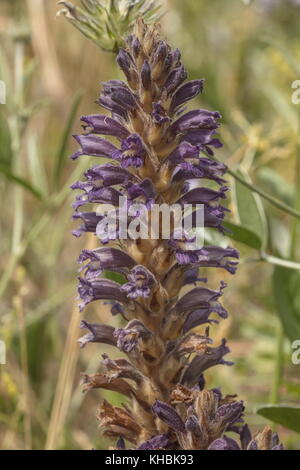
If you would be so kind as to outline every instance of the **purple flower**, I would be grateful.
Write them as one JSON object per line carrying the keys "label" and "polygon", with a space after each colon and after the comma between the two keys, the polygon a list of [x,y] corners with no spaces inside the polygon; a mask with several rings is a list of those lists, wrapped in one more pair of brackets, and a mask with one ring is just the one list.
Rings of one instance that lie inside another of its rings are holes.
{"label": "purple flower", "polygon": [[171,120],[166,111],[161,104],[162,103],[156,102],[158,103],[153,103],[153,110],[151,115],[153,119],[154,122],[159,126],[161,126],[170,122]]}
{"label": "purple flower", "polygon": [[93,134],[99,134],[112,136],[116,137],[121,140],[127,138],[130,132],[121,124],[115,119],[110,118],[109,116],[105,115],[93,114],[95,115],[82,116],[81,119],[85,124],[83,126],[86,131]]}
{"label": "purple flower", "polygon": [[198,355],[195,356],[184,373],[182,378],[181,383],[188,386],[192,386],[196,384],[199,377],[203,372],[212,367],[220,364],[225,365],[232,366],[234,363],[230,361],[226,361],[222,358],[230,352],[229,348],[226,345],[226,341],[227,340],[223,339],[221,345],[215,348],[207,348],[207,350]]}
{"label": "purple flower", "polygon": [[112,155],[113,159],[120,161],[121,167],[124,168],[133,167],[138,168],[143,165],[144,158],[146,154],[146,150],[140,137],[136,134],[131,134],[128,138],[123,140],[121,146],[121,150],[115,150]]}
{"label": "purple flower", "polygon": [[207,204],[213,201],[220,199],[220,198],[225,199],[226,197],[225,193],[228,191],[228,187],[221,187],[219,191],[216,191],[212,189],[203,187],[198,187],[200,188],[195,188],[188,192],[183,195],[177,202],[183,205],[186,204]]}
{"label": "purple flower", "polygon": [[137,297],[141,297],[145,298],[150,296],[151,290],[155,285],[156,281],[152,273],[142,266],[138,265],[133,267],[128,277],[128,282],[124,284],[121,288],[126,294],[128,298],[132,299],[136,299]]}
{"label": "purple flower", "polygon": [[[85,172],[85,176],[89,182],[95,182],[99,186],[105,186],[124,185],[131,181],[135,181],[137,178],[127,170],[115,165],[110,163],[106,163],[106,164],[95,166],[89,169]],[[76,187],[72,187],[72,189],[76,189]]]}
{"label": "purple flower", "polygon": [[166,403],[162,402],[163,401],[156,400],[152,407],[153,411],[158,418],[159,418],[167,424],[173,429],[176,431],[184,433],[185,431],[185,427],[184,423],[179,415],[174,409],[174,408]]}
{"label": "purple flower", "polygon": [[151,333],[145,327],[142,322],[137,320],[133,320],[124,328],[119,328],[115,330],[113,334],[117,341],[117,347],[122,351],[127,353],[131,352],[137,348],[140,340],[146,340],[151,337]]}
{"label": "purple flower", "polygon": [[146,441],[137,448],[137,450],[154,450],[167,449],[171,444],[170,438],[166,434],[163,434],[152,437],[150,440]]}
{"label": "purple flower", "polygon": [[222,437],[224,438],[217,439],[209,446],[208,450],[218,450],[216,451],[225,450],[241,450],[239,446],[235,440],[226,436]]}
{"label": "purple flower", "polygon": [[172,113],[174,114],[178,109],[180,107],[185,103],[196,97],[197,95],[203,91],[203,86],[204,80],[195,80],[187,83],[181,86],[173,96],[170,108]]}
{"label": "purple flower", "polygon": [[183,332],[185,333],[194,328],[200,325],[207,323],[219,323],[219,321],[214,319],[209,318],[212,313],[216,313],[223,319],[227,318],[228,314],[226,310],[219,304],[214,304],[214,306],[205,307],[192,311],[187,317],[184,323],[183,328]]}
{"label": "purple flower", "polygon": [[79,237],[85,232],[96,232],[96,230],[98,223],[102,220],[103,216],[98,215],[94,212],[79,212],[81,213],[76,213],[73,215],[73,219],[80,219],[84,222],[83,223],[80,227],[72,232],[74,236]]}
{"label": "purple flower", "polygon": [[184,67],[180,66],[172,71],[169,75],[164,85],[164,87],[166,90],[168,95],[171,95],[187,78],[187,73]]}
{"label": "purple flower", "polygon": [[100,275],[105,270],[115,271],[126,274],[126,272],[132,268],[135,264],[135,261],[127,254],[120,250],[113,248],[107,247],[109,248],[102,248],[94,250],[83,250],[78,260],[80,264],[88,260],[89,262],[84,264],[80,271],[85,270],[85,278],[88,279],[94,278]]}
{"label": "purple flower", "polygon": [[89,330],[89,333],[79,339],[80,347],[83,348],[87,343],[91,342],[107,344],[111,345],[116,346],[117,343],[114,334],[115,329],[108,325],[96,324],[87,322],[82,320],[80,326],[80,328]]}
{"label": "purple flower", "polygon": [[80,305],[80,310],[83,310],[84,307],[91,302],[98,300],[112,299],[118,301],[122,303],[128,303],[127,297],[123,293],[119,286],[116,282],[104,279],[93,279],[89,280],[81,278],[79,278],[79,285],[78,290],[80,298],[82,302]]}
{"label": "purple flower", "polygon": [[[193,130],[203,130],[201,129],[210,130],[214,130],[218,128],[217,118],[218,119],[222,118],[218,112],[214,112],[205,110],[193,110],[195,111],[190,111],[182,116],[170,126],[170,133],[174,135],[181,133],[187,133]],[[204,135],[208,135],[205,132]]]}
{"label": "purple flower", "polygon": [[81,150],[77,152],[70,157],[73,159],[77,159],[79,156],[86,155],[98,157],[102,157],[111,158],[111,155],[117,150],[115,146],[106,140],[102,138],[95,135],[75,135],[74,137],[81,147]]}

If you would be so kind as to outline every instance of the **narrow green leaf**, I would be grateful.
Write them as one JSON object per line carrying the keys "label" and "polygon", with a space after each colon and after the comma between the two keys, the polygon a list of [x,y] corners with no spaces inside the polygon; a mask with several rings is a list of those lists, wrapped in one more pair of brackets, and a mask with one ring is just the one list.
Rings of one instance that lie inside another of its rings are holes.
{"label": "narrow green leaf", "polygon": [[30,174],[31,180],[33,184],[45,197],[48,192],[48,183],[45,169],[40,157],[38,153],[38,147],[37,136],[33,132],[28,136],[27,143],[27,153],[28,157]]}
{"label": "narrow green leaf", "polygon": [[257,173],[258,181],[264,184],[267,188],[269,190],[277,197],[282,200],[287,204],[292,205],[293,203],[295,191],[294,185],[288,182],[278,173],[274,169],[267,167],[262,167]]}
{"label": "narrow green leaf", "polygon": [[7,124],[7,122],[4,116],[0,112],[0,140],[1,144],[0,149],[0,164],[3,165],[10,167],[12,162],[12,156],[11,137],[9,128]]}
{"label": "narrow green leaf", "polygon": [[227,173],[231,175],[234,179],[253,192],[269,202],[271,204],[281,210],[295,217],[300,219],[300,212],[294,209],[278,199],[275,198],[258,187],[250,183],[233,171],[228,168]]}
{"label": "narrow green leaf", "polygon": [[[265,247],[267,238],[266,233],[267,229],[263,207],[259,196],[246,187],[238,181],[236,181],[235,188],[236,200],[239,218],[240,220],[240,225],[249,230],[253,233],[257,235],[261,242],[261,246],[259,248]],[[249,177],[240,170],[236,173],[246,181],[249,181]]]}
{"label": "narrow green leaf", "polygon": [[58,150],[55,159],[53,175],[53,179],[54,185],[56,189],[59,187],[60,179],[64,163],[66,156],[70,135],[76,118],[77,118],[77,113],[83,94],[83,90],[78,90],[74,97],[66,123],[62,133],[61,138]]}
{"label": "narrow green leaf", "polygon": [[259,407],[257,411],[258,414],[270,420],[275,423],[279,424],[287,428],[296,432],[300,433],[300,407],[287,406],[281,405],[271,405],[267,406]]}
{"label": "narrow green leaf", "polygon": [[276,266],[274,269],[273,278],[273,292],[275,304],[279,317],[282,323],[285,334],[292,341],[300,338],[300,305],[295,302],[295,280],[300,280],[300,271],[295,271],[295,270],[280,266]]}
{"label": "narrow green leaf", "polygon": [[251,248],[255,249],[260,250],[262,245],[262,241],[260,237],[255,233],[251,230],[249,228],[226,221],[223,225],[232,232],[226,234],[226,235],[236,241],[244,244]]}
{"label": "narrow green leaf", "polygon": [[25,189],[29,191],[37,198],[41,200],[42,196],[40,192],[35,188],[31,185],[31,183],[24,179],[16,175],[7,167],[3,165],[0,165],[0,173],[2,173],[8,180],[17,184],[21,186]]}

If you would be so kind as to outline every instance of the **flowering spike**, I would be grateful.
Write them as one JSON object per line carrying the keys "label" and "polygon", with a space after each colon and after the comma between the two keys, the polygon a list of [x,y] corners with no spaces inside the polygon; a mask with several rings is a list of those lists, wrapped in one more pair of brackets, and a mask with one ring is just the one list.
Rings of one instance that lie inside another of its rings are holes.
{"label": "flowering spike", "polygon": [[[203,79],[186,82],[187,76],[179,50],[174,50],[161,38],[159,25],[148,26],[138,18],[133,34],[126,41],[127,47],[119,51],[117,62],[128,81],[112,80],[105,83],[98,103],[112,114],[83,116],[85,135],[75,137],[81,148],[73,158],[83,155],[110,158],[110,163],[97,164],[85,172],[86,180],[75,183],[72,188],[83,192],[75,201],[75,217],[84,222],[74,233],[77,237],[84,232],[98,233],[100,246],[94,250],[84,250],[80,257],[79,295],[82,301],[81,308],[93,301],[104,300],[112,302],[111,315],[120,314],[128,323],[116,329],[107,325],[84,322],[80,326],[90,331],[79,340],[82,346],[92,342],[101,342],[119,349],[124,358],[112,360],[104,354],[101,372],[92,376],[84,375],[85,389],[102,388],[120,392],[130,400],[129,406],[119,408],[103,402],[98,416],[103,433],[117,442],[116,449],[132,448],[142,450],[164,449],[213,450],[280,449],[278,438],[268,428],[253,437],[243,421],[244,404],[233,396],[223,396],[218,389],[208,390],[204,374],[206,370],[217,365],[233,365],[223,358],[230,352],[225,339],[214,345],[207,326],[227,317],[228,313],[220,302],[226,284],[222,281],[218,290],[202,285],[209,280],[201,275],[202,268],[219,268],[232,274],[236,271],[239,254],[234,248],[213,246],[193,247],[195,237],[182,230],[179,237],[174,214],[168,237],[163,236],[164,223],[155,231],[151,232],[156,204],[175,205],[182,210],[187,204],[197,209],[183,218],[196,227],[200,203],[205,226],[224,231],[222,224],[227,210],[219,201],[226,199],[228,187],[224,178],[227,166],[212,159],[213,152],[222,145],[216,135],[220,117],[219,112],[200,109],[185,112],[184,105],[203,91]],[[111,205],[109,216],[116,215],[115,229],[108,229],[99,237],[99,229],[106,218],[101,212],[77,212],[79,206],[92,203]],[[122,278],[122,284],[105,278],[104,271],[117,272]],[[224,434],[233,430],[240,438],[240,443]],[[114,144],[107,140],[106,136],[114,136]],[[137,217],[140,231],[134,232]],[[125,204],[118,204],[121,198],[126,198]]]}

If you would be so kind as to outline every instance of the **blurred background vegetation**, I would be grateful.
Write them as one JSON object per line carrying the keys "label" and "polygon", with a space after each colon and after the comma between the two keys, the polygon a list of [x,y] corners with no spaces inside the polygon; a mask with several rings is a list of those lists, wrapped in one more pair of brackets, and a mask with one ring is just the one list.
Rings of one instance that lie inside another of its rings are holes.
{"label": "blurred background vegetation", "polygon": [[[90,163],[87,158],[73,164],[67,157],[76,147],[69,136],[80,131],[79,116],[99,111],[95,102],[102,81],[121,77],[112,55],[102,51],[82,36],[62,18],[55,16],[58,9],[56,0],[0,0],[0,77],[7,85],[7,104],[0,106],[0,187],[3,204],[0,216],[1,254],[0,263],[0,337],[7,345],[7,364],[0,366],[0,449],[99,449],[107,447],[98,430],[95,415],[100,398],[108,395],[114,404],[122,403],[122,397],[112,393],[94,391],[83,395],[80,384],[80,372],[96,372],[103,349],[98,345],[91,345],[79,353],[78,342],[80,316],[76,299],[76,258],[82,248],[96,246],[93,238],[74,239],[72,235],[71,204],[73,196],[69,187]],[[291,363],[291,340],[300,339],[299,215],[300,194],[299,106],[291,104],[292,82],[300,78],[300,8],[295,1],[189,0],[165,0],[161,3],[166,13],[162,19],[164,32],[172,45],[180,48],[191,78],[206,78],[205,92],[195,104],[222,111],[223,119],[221,134],[224,144],[217,157],[226,162],[232,171],[231,220],[235,241],[217,237],[216,243],[233,244],[241,251],[241,264],[235,277],[226,276],[229,283],[223,301],[231,314],[230,318],[212,330],[216,341],[228,336],[235,368],[222,367],[207,376],[209,386],[222,386],[223,393],[236,393],[247,402],[247,420],[256,428],[269,422],[255,411],[265,404],[284,404],[297,407],[300,397],[300,367]],[[299,421],[285,427],[276,425],[287,448],[300,450]],[[104,322],[108,319],[108,307],[89,306],[84,316]],[[216,287],[224,272],[212,279]],[[247,181],[253,191],[237,180]]]}

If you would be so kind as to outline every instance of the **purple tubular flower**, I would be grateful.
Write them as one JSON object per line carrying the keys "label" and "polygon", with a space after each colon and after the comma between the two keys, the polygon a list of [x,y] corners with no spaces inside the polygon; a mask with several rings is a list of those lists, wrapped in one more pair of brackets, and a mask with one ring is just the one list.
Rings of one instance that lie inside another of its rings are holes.
{"label": "purple tubular flower", "polygon": [[241,401],[237,401],[239,402],[236,402],[225,404],[219,407],[216,413],[215,418],[215,419],[220,420],[221,420],[227,423],[227,428],[241,419],[245,408],[243,402]]}
{"label": "purple tubular flower", "polygon": [[[135,96],[128,86],[124,82],[115,80],[111,80],[103,84],[103,88],[104,92],[100,97],[99,103],[102,104],[103,100],[105,101],[105,98],[110,98],[111,100],[112,106],[116,105],[116,106],[120,107],[122,111],[126,113],[135,110],[137,106],[137,101]],[[113,111],[113,109],[110,110]]]}
{"label": "purple tubular flower", "polygon": [[153,110],[151,116],[152,117],[154,122],[156,125],[161,126],[167,123],[171,120],[166,111],[163,107],[158,101],[157,103],[153,103]]}
{"label": "purple tubular flower", "polygon": [[70,157],[73,159],[77,159],[79,156],[84,155],[99,157],[111,158],[111,156],[117,149],[115,146],[106,140],[94,135],[75,135],[74,137],[81,147],[81,151],[77,152]]}
{"label": "purple tubular flower", "polygon": [[95,115],[82,116],[81,119],[85,124],[84,127],[87,132],[94,134],[99,134],[112,136],[116,137],[121,140],[127,138],[129,134],[128,130],[116,120],[109,117],[109,116],[105,115],[93,114]]}
{"label": "purple tubular flower", "polygon": [[188,293],[181,298],[176,304],[174,308],[175,312],[179,314],[182,312],[187,312],[192,311],[197,308],[204,307],[209,307],[212,302],[216,302],[222,294],[222,289],[224,289],[225,285],[221,283],[221,287],[219,291],[217,291],[202,287],[197,287],[193,289]]}
{"label": "purple tubular flower", "polygon": [[204,250],[207,256],[207,260],[200,262],[200,266],[205,267],[218,267],[222,268],[226,270],[231,274],[235,274],[238,265],[238,261],[229,260],[226,258],[232,258],[239,259],[239,252],[231,247],[224,248],[213,246],[205,246]]}
{"label": "purple tubular flower", "polygon": [[179,204],[207,204],[220,198],[225,199],[226,197],[225,193],[229,189],[226,187],[221,187],[219,192],[209,188],[201,187],[199,188],[195,188],[188,192],[183,195],[177,202]]}
{"label": "purple tubular flower", "polygon": [[164,85],[164,87],[169,95],[171,95],[187,78],[187,73],[184,67],[180,66],[172,71],[168,77]]}
{"label": "purple tubular flower", "polygon": [[151,333],[145,327],[142,322],[137,320],[133,320],[124,328],[119,328],[114,331],[114,336],[117,340],[117,346],[122,352],[129,353],[135,350],[138,346],[139,340],[146,340],[151,337]]}
{"label": "purple tubular flower", "polygon": [[156,48],[156,49],[153,55],[152,65],[157,68],[157,66],[163,64],[167,56],[168,52],[168,47],[165,41],[164,40],[160,40],[157,45]]}
{"label": "purple tubular flower", "polygon": [[132,57],[130,55],[125,49],[122,48],[121,47],[117,56],[116,60],[118,64],[122,70],[123,71],[130,68],[133,63]]}
{"label": "purple tubular flower", "polygon": [[135,134],[131,134],[127,139],[123,140],[121,146],[121,150],[115,150],[112,155],[113,159],[120,161],[121,167],[124,168],[133,167],[138,168],[142,166],[144,161],[144,158],[146,154],[146,150],[141,139],[139,135]]}
{"label": "purple tubular flower", "polygon": [[182,116],[170,126],[170,134],[176,135],[179,133],[186,133],[195,130],[203,129],[208,130],[214,130],[218,128],[217,119],[221,119],[221,115],[217,112],[210,111],[204,110],[195,110],[187,113]]}
{"label": "purple tubular flower", "polygon": [[150,440],[146,441],[137,448],[137,450],[154,450],[167,449],[171,444],[170,438],[166,434],[163,434],[152,437]]}
{"label": "purple tubular flower", "polygon": [[127,120],[128,117],[126,109],[115,102],[113,101],[111,96],[102,94],[97,102],[99,105],[108,110],[112,113],[113,117],[117,116],[117,117],[122,119]]}
{"label": "purple tubular flower", "polygon": [[88,329],[89,333],[82,337],[78,341],[82,349],[86,344],[90,342],[97,343],[101,343],[116,346],[117,342],[114,335],[115,329],[108,325],[89,323],[83,320],[82,319],[80,326],[81,329]]}
{"label": "purple tubular flower", "polygon": [[199,251],[184,250],[180,249],[176,249],[175,251],[177,262],[181,265],[193,264],[198,262],[199,260]]}
{"label": "purple tubular flower", "polygon": [[[131,181],[136,181],[137,179],[134,175],[127,170],[115,165],[110,163],[106,163],[106,164],[95,166],[89,169],[85,172],[85,176],[88,182],[95,182],[99,186],[105,186],[124,185]],[[74,186],[72,189],[76,189]]]}
{"label": "purple tubular flower", "polygon": [[186,158],[197,158],[199,155],[199,147],[184,141],[167,157],[166,162],[173,165],[179,164],[185,161]]}
{"label": "purple tubular flower", "polygon": [[106,300],[108,299],[115,300],[122,303],[128,303],[127,297],[123,293],[120,288],[120,285],[113,281],[102,279],[98,280],[98,279],[87,280],[79,277],[79,285],[78,290],[80,298],[82,302],[80,305],[81,312],[85,306],[91,302],[98,300]]}
{"label": "purple tubular flower", "polygon": [[129,299],[136,299],[137,297],[141,297],[145,298],[150,296],[151,290],[155,285],[156,281],[152,273],[144,267],[140,265],[136,265],[138,266],[133,267],[128,277],[128,282],[121,287],[122,291],[124,291]]}
{"label": "purple tubular flower", "polygon": [[195,415],[191,415],[186,421],[185,426],[186,430],[192,434],[196,437],[199,437],[201,434],[201,430],[199,425],[199,421],[197,417]]}
{"label": "purple tubular flower", "polygon": [[200,325],[207,323],[219,323],[219,321],[214,319],[209,318],[212,313],[216,313],[223,319],[227,318],[228,314],[226,310],[219,304],[212,306],[195,310],[189,314],[183,326],[183,333],[187,333],[190,330]]}
{"label": "purple tubular flower", "polygon": [[213,246],[206,246],[202,249],[193,251],[185,250],[181,248],[176,246],[176,242],[173,242],[173,247],[175,251],[176,257],[179,265],[190,264],[194,264],[194,267],[217,267],[222,268],[226,270],[230,273],[235,274],[237,268],[238,262],[236,261],[229,260],[226,258],[234,258],[239,259],[239,252],[231,247],[224,248]]}
{"label": "purple tubular flower", "polygon": [[193,145],[197,145],[201,147],[201,149],[206,151],[211,156],[215,154],[209,147],[213,147],[217,149],[222,147],[223,145],[219,140],[219,139],[215,137],[218,124],[214,125],[197,129],[192,129],[188,131],[183,135],[182,140],[186,141]]}
{"label": "purple tubular flower", "polygon": [[172,406],[168,405],[168,404],[158,400],[156,400],[152,407],[153,411],[157,417],[167,424],[173,429],[178,432],[183,433],[185,433],[185,427],[184,423],[179,415]]}
{"label": "purple tubular flower", "polygon": [[125,273],[135,265],[135,261],[127,254],[120,250],[113,248],[102,248],[94,250],[83,250],[78,260],[80,264],[88,260],[90,261],[82,267],[82,270],[85,270],[85,278],[88,279],[95,278],[105,270],[116,271],[121,273]]}
{"label": "purple tubular flower", "polygon": [[172,177],[172,181],[175,182],[183,181],[189,179],[199,178],[203,178],[212,180],[221,185],[225,183],[225,181],[222,177],[228,168],[225,165],[218,162],[215,162],[207,158],[199,158],[198,163],[190,163],[184,160],[180,163],[179,163],[174,172]]}
{"label": "purple tubular flower", "polygon": [[[132,73],[134,69],[134,62],[132,57],[125,49],[121,48],[120,48],[116,61],[126,77],[129,83],[132,81]],[[137,43],[135,40],[134,43],[135,51],[137,48]]]}
{"label": "purple tubular flower", "polygon": [[83,223],[80,227],[72,232],[74,236],[79,237],[85,232],[96,232],[96,229],[98,224],[103,218],[103,216],[99,216],[94,212],[79,212],[81,213],[77,213],[73,214],[73,219],[80,219],[84,222]]}
{"label": "purple tubular flower", "polygon": [[[204,226],[218,229],[223,234],[226,230],[222,225],[226,212],[230,212],[228,209],[220,205],[214,205],[204,204]],[[195,228],[197,225],[197,220],[199,216],[199,209],[184,218],[184,224],[188,224],[188,226]],[[201,208],[200,213],[202,217],[202,210]]]}
{"label": "purple tubular flower", "polygon": [[201,282],[206,283],[208,282],[208,279],[199,277],[199,267],[195,266],[197,267],[192,267],[186,270],[184,274],[184,276],[183,285],[187,285],[192,284],[196,285],[197,282]]}
{"label": "purple tubular flower", "polygon": [[180,63],[181,57],[181,53],[179,49],[177,48],[169,53],[168,57],[170,64],[171,67],[175,68],[180,66],[181,62]]}
{"label": "purple tubular flower", "polygon": [[154,188],[152,183],[150,179],[146,179],[137,184],[130,182],[126,185],[126,189],[127,189],[129,199],[133,201],[134,200],[139,199],[140,202],[144,202],[146,204],[147,208],[151,208],[152,203],[154,203],[155,193]]}
{"label": "purple tubular flower", "polygon": [[141,78],[142,84],[145,90],[147,90],[150,88],[151,82],[151,69],[148,62],[146,61],[145,61],[142,67],[141,72]]}
{"label": "purple tubular flower", "polygon": [[88,203],[109,204],[116,206],[120,205],[119,204],[119,199],[122,195],[120,192],[113,188],[107,187],[95,187],[89,183],[80,189],[84,189],[85,194],[77,196],[75,201],[72,206],[77,209],[81,206]]}
{"label": "purple tubular flower", "polygon": [[213,450],[217,451],[224,450],[241,450],[237,442],[233,439],[226,436],[222,438],[217,439],[209,446],[208,450]]}
{"label": "purple tubular flower", "polygon": [[203,86],[204,80],[193,80],[181,86],[178,90],[173,96],[170,108],[171,112],[174,114],[177,110],[180,107],[185,103],[196,97],[197,95],[203,91]]}
{"label": "purple tubular flower", "polygon": [[233,362],[224,360],[223,357],[230,352],[229,348],[226,345],[226,341],[227,340],[223,339],[221,345],[215,348],[207,348],[207,351],[195,356],[184,373],[181,382],[184,385],[189,387],[194,386],[197,382],[199,377],[203,372],[212,367],[220,364],[225,365],[232,366]]}

